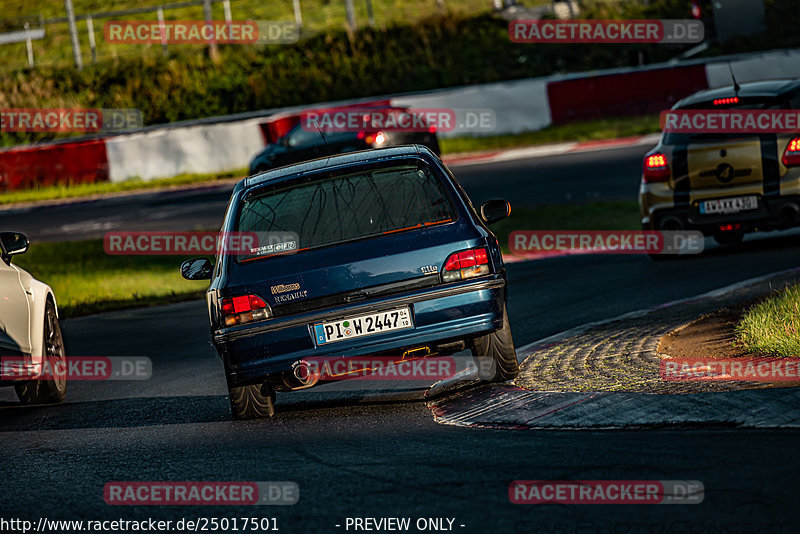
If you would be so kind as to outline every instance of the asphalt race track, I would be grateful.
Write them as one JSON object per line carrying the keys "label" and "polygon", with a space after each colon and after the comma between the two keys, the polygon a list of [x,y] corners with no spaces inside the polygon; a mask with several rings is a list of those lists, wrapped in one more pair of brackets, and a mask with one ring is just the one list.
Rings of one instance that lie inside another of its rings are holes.
{"label": "asphalt race track", "polygon": [[[352,389],[279,393],[276,419],[243,423],[230,421],[222,366],[210,345],[204,302],[194,301],[163,307],[112,313],[63,321],[68,353],[89,356],[149,356],[153,363],[152,379],[141,381],[72,382],[62,406],[22,408],[9,388],[0,389],[0,460],[6,496],[3,516],[56,519],[246,517],[274,517],[281,532],[344,532],[347,517],[452,518],[455,532],[540,533],[693,533],[796,532],[795,500],[800,486],[795,470],[800,431],[785,429],[746,430],[705,426],[604,431],[541,431],[464,428],[437,424],[423,399],[427,384],[392,384],[379,390]],[[749,239],[738,249],[711,246],[702,256],[660,263],[638,256],[578,256],[509,264],[511,322],[518,347],[577,326],[693,296],[748,279],[800,265],[797,234],[777,233]],[[457,167],[453,169],[475,202],[498,196],[537,203],[634,198],[643,147]],[[0,226],[26,231],[34,239],[94,238],[111,229],[180,229],[217,226],[227,195],[224,187],[191,193],[149,193],[120,200],[80,203],[18,212],[0,211]],[[212,480],[295,481],[300,487],[300,502],[292,506],[241,507],[109,506],[103,500],[103,486],[110,481],[153,481]],[[509,503],[508,488],[512,480],[701,480],[706,490],[703,503],[688,505],[517,505]]]}
{"label": "asphalt race track", "polygon": [[[100,200],[76,202],[44,207],[0,209],[0,228],[24,231],[31,240],[59,241],[96,238],[109,231],[218,229],[233,185],[229,184],[177,191],[145,192]],[[510,199],[527,204],[561,203],[603,199],[636,199],[642,157],[649,147],[636,147],[489,163],[453,166],[453,170],[476,204],[488,199],[506,196]]]}

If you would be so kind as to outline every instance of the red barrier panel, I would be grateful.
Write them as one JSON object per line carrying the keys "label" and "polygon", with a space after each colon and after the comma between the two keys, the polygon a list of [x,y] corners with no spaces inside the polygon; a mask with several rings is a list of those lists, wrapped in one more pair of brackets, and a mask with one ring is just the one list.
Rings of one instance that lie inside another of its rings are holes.
{"label": "red barrier panel", "polygon": [[109,180],[109,169],[104,139],[92,139],[72,142],[35,146],[17,147],[0,152],[0,191],[6,191],[58,184],[103,182]]}
{"label": "red barrier panel", "polygon": [[350,104],[325,108],[316,108],[311,106],[306,110],[290,113],[280,113],[267,118],[265,121],[259,124],[263,139],[265,144],[270,144],[275,142],[299,122],[303,114],[307,111],[313,109],[319,112],[326,110],[354,108],[363,108],[381,106],[391,106],[391,102],[388,98],[383,100],[364,103]]}
{"label": "red barrier panel", "polygon": [[658,69],[639,72],[623,73],[550,82],[547,89],[553,125],[578,120],[597,119],[618,116],[658,113],[669,108],[682,98],[709,87],[704,64],[692,66]]}
{"label": "red barrier panel", "polygon": [[266,122],[263,122],[259,124],[265,145],[268,144],[274,143],[282,136],[290,130],[293,126],[299,122],[301,113],[296,113],[294,114],[286,115],[276,118],[272,118]]}

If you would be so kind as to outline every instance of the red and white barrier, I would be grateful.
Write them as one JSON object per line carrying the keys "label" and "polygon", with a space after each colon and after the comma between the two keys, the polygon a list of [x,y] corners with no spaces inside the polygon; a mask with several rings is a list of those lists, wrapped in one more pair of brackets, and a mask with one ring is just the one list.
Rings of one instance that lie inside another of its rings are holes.
{"label": "red and white barrier", "polygon": [[[0,190],[10,190],[54,183],[116,181],[138,178],[145,180],[182,174],[224,172],[247,167],[250,160],[263,146],[290,127],[301,107],[265,111],[258,118],[218,117],[181,125],[166,125],[131,134],[13,148],[0,151]],[[493,131],[473,135],[517,134],[571,121],[658,112],[669,108],[678,100],[704,88],[731,85],[728,62],[718,58],[711,62],[693,61],[677,65],[669,64],[494,83],[386,97],[369,101],[354,101],[317,104],[313,107],[387,104],[426,108],[488,108],[494,111],[496,122]],[[776,78],[800,77],[800,50],[782,50],[736,56],[728,59],[739,82]],[[442,137],[464,135],[456,131],[438,133]]]}

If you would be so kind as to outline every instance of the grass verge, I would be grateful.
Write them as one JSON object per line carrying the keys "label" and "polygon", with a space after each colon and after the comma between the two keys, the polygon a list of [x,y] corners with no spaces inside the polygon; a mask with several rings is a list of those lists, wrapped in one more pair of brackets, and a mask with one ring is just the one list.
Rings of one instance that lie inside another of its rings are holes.
{"label": "grass verge", "polygon": [[443,154],[447,154],[509,148],[568,141],[587,141],[619,138],[650,134],[660,132],[659,119],[658,115],[647,115],[639,117],[623,117],[579,122],[549,127],[538,131],[485,137],[463,137],[447,139],[440,139],[440,144]]}
{"label": "grass verge", "polygon": [[516,206],[512,203],[512,212],[509,217],[493,225],[491,229],[498,237],[503,253],[509,253],[508,240],[510,232],[524,230],[640,230],[639,213],[636,201],[606,201],[583,204],[547,205],[538,207]]}
{"label": "grass verge", "polygon": [[[119,256],[105,254],[102,239],[55,243],[34,242],[27,253],[15,258],[14,262],[53,288],[59,305],[60,316],[66,318],[113,310],[156,305],[198,298],[202,298],[208,283],[204,281],[185,281],[179,273],[179,264],[189,256]],[[556,205],[533,208],[529,207],[515,208],[510,217],[493,226],[504,252],[508,252],[508,236],[511,231],[539,229],[636,229],[637,207],[635,202],[603,202],[583,205]]]}
{"label": "grass verge", "polygon": [[783,356],[800,356],[800,285],[795,285],[753,306],[745,312],[736,327],[737,339],[748,352],[760,352]]}
{"label": "grass verge", "polygon": [[71,317],[105,311],[162,304],[201,297],[209,283],[205,281],[188,281],[182,278],[179,271],[179,264],[187,257],[179,256],[126,256],[108,255],[104,252],[102,239],[85,241],[52,243],[33,243],[28,252],[14,259],[15,264],[27,270],[38,279],[50,285],[55,293],[60,317]]}
{"label": "grass verge", "polygon": [[106,182],[86,184],[59,185],[6,192],[0,195],[0,204],[13,204],[29,202],[86,197],[96,195],[173,187],[173,186],[194,184],[226,179],[243,177],[247,175],[247,169],[242,168],[234,171],[214,174],[184,174],[169,178],[165,178],[146,181],[135,179],[128,180],[121,182]]}

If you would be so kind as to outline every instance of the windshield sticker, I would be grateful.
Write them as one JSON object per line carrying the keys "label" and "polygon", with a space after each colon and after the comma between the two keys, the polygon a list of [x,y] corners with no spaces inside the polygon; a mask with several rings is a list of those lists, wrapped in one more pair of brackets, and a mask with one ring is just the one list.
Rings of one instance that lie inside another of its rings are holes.
{"label": "windshield sticker", "polygon": [[285,252],[293,251],[297,250],[297,241],[285,241],[287,242],[276,243],[250,248],[250,255],[259,256],[269,254],[275,254]]}

